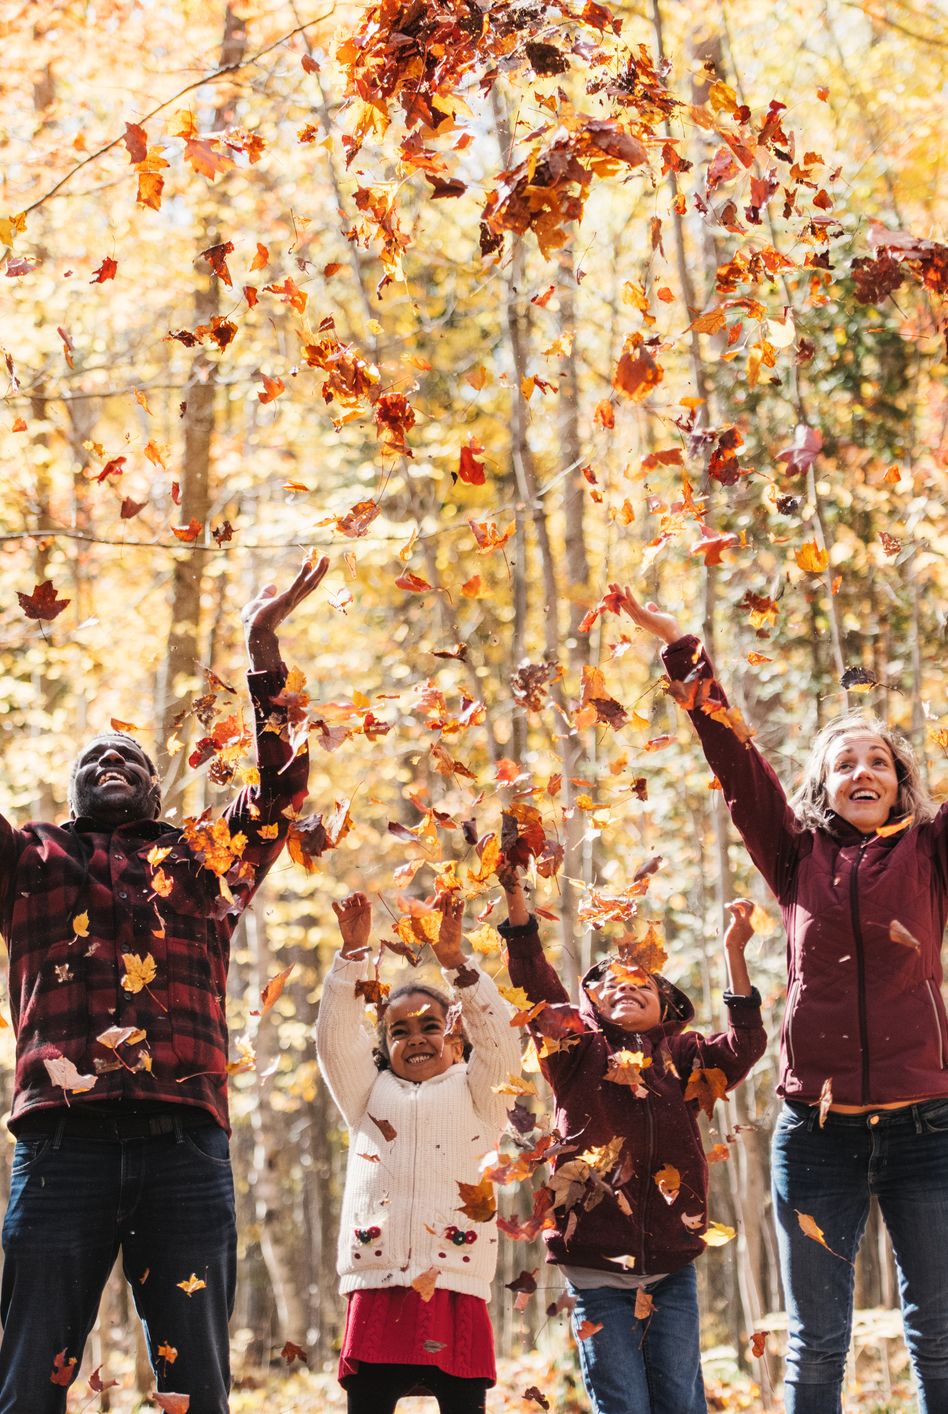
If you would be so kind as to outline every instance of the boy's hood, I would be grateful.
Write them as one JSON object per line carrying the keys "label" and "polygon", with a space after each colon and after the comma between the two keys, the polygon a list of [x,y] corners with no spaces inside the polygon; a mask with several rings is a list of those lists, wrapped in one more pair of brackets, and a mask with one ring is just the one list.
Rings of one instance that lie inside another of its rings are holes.
{"label": "boy's hood", "polygon": [[694,1019],[694,1006],[686,994],[661,974],[652,972],[666,1005],[667,1018],[648,1032],[638,1033],[630,1031],[612,1022],[601,1013],[588,990],[590,986],[600,982],[609,964],[616,959],[610,955],[593,964],[583,977],[580,991],[579,1012],[586,1026],[602,1032],[611,1045],[619,1049],[627,1049],[634,1035],[647,1035],[654,1048],[663,1040],[681,1033]]}

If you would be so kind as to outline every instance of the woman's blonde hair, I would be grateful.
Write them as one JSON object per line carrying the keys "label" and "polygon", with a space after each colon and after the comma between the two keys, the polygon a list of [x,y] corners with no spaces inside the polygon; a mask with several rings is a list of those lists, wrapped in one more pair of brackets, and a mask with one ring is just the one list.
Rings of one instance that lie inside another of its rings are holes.
{"label": "woman's blonde hair", "polygon": [[936,807],[921,777],[918,760],[910,743],[877,717],[859,712],[852,712],[834,719],[821,730],[814,741],[804,772],[803,781],[789,802],[803,826],[813,829],[829,829],[832,823],[825,785],[831,754],[842,738],[858,734],[869,734],[879,737],[888,747],[892,754],[898,783],[898,794],[895,810],[899,817],[911,816],[916,826],[934,817]]}

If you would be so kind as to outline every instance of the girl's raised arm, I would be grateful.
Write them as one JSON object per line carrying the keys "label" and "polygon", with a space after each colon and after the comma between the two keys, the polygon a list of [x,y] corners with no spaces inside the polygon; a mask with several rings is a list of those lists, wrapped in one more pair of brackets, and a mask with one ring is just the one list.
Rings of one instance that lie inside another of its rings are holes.
{"label": "girl's raised arm", "polygon": [[778,898],[783,897],[796,868],[803,835],[778,778],[748,736],[739,717],[734,714],[705,651],[696,636],[683,634],[675,618],[651,602],[641,606],[627,587],[609,585],[622,607],[639,626],[663,642],[662,658],[675,700],[688,711],[708,762],[723,791],[728,808],[755,865]]}
{"label": "girl's raised arm", "polygon": [[521,1066],[520,1033],[510,1024],[512,1013],[490,977],[471,964],[461,948],[462,901],[455,895],[444,895],[437,901],[443,915],[439,938],[432,946],[448,980],[455,989],[461,1010],[464,1030],[473,1050],[467,1064],[469,1090],[476,1110],[497,1133],[505,1127],[510,1104],[507,1098],[496,1093],[492,1087],[502,1085],[512,1075],[519,1076]]}
{"label": "girl's raised arm", "polygon": [[374,1041],[364,1027],[364,1000],[356,991],[357,983],[368,978],[368,942],[371,925],[371,906],[365,894],[357,891],[333,906],[342,934],[343,945],[324,981],[316,1027],[316,1045],[319,1064],[336,1104],[350,1127],[358,1123],[365,1111],[371,1091],[379,1075],[373,1056]]}

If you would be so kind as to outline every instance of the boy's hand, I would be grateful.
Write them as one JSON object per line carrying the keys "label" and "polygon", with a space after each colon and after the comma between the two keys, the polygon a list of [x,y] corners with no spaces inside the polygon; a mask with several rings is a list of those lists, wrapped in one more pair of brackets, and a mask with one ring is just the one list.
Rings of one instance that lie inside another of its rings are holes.
{"label": "boy's hand", "polygon": [[740,898],[725,905],[733,917],[725,932],[724,943],[730,990],[735,996],[750,996],[753,991],[745,958],[745,947],[754,933],[751,918],[755,906],[751,900]]}
{"label": "boy's hand", "polygon": [[674,616],[662,610],[656,603],[649,601],[644,606],[637,601],[627,586],[611,583],[609,587],[610,592],[617,596],[621,606],[637,625],[662,640],[667,644],[673,643],[683,636],[681,628]]}
{"label": "boy's hand", "polygon": [[529,921],[529,911],[524,892],[520,870],[506,859],[502,857],[496,869],[496,874],[505,892],[509,921],[513,926],[522,926]]}
{"label": "boy's hand", "polygon": [[726,904],[726,909],[733,915],[724,937],[725,950],[743,952],[755,931],[751,922],[754,905],[753,901],[744,898],[740,898]]}
{"label": "boy's hand", "polygon": [[442,914],[438,940],[432,943],[432,948],[439,963],[445,970],[455,970],[466,966],[466,959],[462,949],[462,920],[464,905],[463,900],[456,891],[445,891],[436,897],[435,906]]}
{"label": "boy's hand", "polygon": [[345,897],[341,902],[332,904],[343,940],[341,955],[346,958],[354,957],[364,952],[368,945],[371,928],[371,904],[366,894],[357,890]]}

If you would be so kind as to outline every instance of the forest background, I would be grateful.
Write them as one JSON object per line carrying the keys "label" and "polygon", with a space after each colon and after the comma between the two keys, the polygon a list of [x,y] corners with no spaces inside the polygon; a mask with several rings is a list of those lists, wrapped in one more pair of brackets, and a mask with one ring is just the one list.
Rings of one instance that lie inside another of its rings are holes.
{"label": "forest background", "polygon": [[[667,949],[667,971],[695,995],[702,1027],[720,1024],[722,905],[740,891],[758,902],[750,968],[764,997],[770,1052],[709,1127],[713,1219],[737,1234],[700,1263],[709,1384],[717,1408],[779,1407],[780,1297],[767,1192],[767,1153],[785,972],[778,915],[731,830],[685,719],[664,691],[653,647],[601,602],[611,579],[658,599],[709,642],[737,712],[789,784],[820,721],[850,703],[876,707],[913,737],[937,797],[948,789],[948,720],[941,699],[946,630],[945,60],[948,47],[936,0],[715,0],[708,6],[517,0],[233,4],[140,0],[6,2],[0,11],[4,58],[0,289],[5,386],[0,418],[0,670],[2,809],[14,819],[64,817],[68,761],[91,732],[124,723],[160,761],[166,806],[177,818],[220,809],[250,767],[238,608],[262,582],[286,582],[304,554],[329,552],[330,578],[285,632],[299,739],[311,742],[311,806],[235,940],[229,1004],[242,1263],[235,1331],[236,1409],[330,1407],[341,1314],[333,1259],[345,1140],[313,1058],[312,1025],[337,936],[329,902],[360,886],[375,897],[377,932],[429,970],[426,903],[440,884],[465,891],[469,941],[503,983],[499,890],[491,869],[503,809],[533,844],[537,896],[552,953],[569,981],[620,935]],[[494,1311],[504,1374],[492,1408],[584,1409],[557,1288],[536,1241],[504,1241]],[[891,1257],[874,1219],[857,1270],[857,1305],[869,1309],[850,1387],[861,1408],[911,1409]],[[74,1407],[126,1408],[149,1383],[123,1285],[112,1280]],[[544,1129],[544,1087],[529,1056],[517,1132],[503,1147],[521,1160],[499,1200],[508,1231],[526,1228],[545,1170],[527,1155]],[[3,1030],[0,1103],[9,1108],[12,1042]],[[100,1362],[121,1386],[100,1395],[85,1380]],[[385,947],[383,982],[409,965]],[[760,1359],[748,1339],[771,1329]],[[12,1146],[0,1146],[4,1190]]]}

